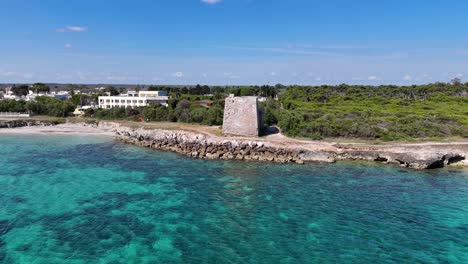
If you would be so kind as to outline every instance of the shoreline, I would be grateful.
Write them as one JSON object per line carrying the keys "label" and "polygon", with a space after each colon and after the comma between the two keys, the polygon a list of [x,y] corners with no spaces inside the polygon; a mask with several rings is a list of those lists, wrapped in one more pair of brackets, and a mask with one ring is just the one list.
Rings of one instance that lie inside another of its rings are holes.
{"label": "shoreline", "polygon": [[262,161],[280,163],[295,163],[300,164],[311,162],[331,163],[342,160],[351,160],[372,161],[382,163],[395,164],[405,167],[419,170],[441,168],[449,165],[463,167],[468,167],[468,141],[447,143],[441,142],[408,143],[388,144],[345,143],[299,140],[288,138],[281,135],[257,138],[219,136],[204,132],[183,130],[171,130],[156,128],[147,128],[144,123],[123,124],[116,122],[100,121],[92,123],[79,122],[75,123],[53,124],[40,121],[21,127],[7,128],[0,128],[0,134],[20,135],[35,134],[49,135],[54,134],[71,135],[110,136],[124,143],[161,150],[177,152],[193,158],[208,159]]}
{"label": "shoreline", "polygon": [[53,134],[58,135],[81,135],[100,136],[104,136],[115,137],[115,133],[111,130],[106,130],[78,124],[68,123],[63,124],[53,125],[28,126],[11,128],[0,128],[0,135],[49,135]]}

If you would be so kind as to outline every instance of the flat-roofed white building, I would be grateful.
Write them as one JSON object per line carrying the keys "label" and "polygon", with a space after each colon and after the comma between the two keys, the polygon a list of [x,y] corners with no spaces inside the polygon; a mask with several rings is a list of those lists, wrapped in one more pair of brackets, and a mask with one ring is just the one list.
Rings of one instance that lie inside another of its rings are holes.
{"label": "flat-roofed white building", "polygon": [[141,107],[145,107],[151,104],[168,106],[169,97],[166,91],[142,91],[138,92],[130,91],[126,94],[115,96],[99,96],[98,100],[99,102],[99,108],[110,109],[116,107],[130,108]]}

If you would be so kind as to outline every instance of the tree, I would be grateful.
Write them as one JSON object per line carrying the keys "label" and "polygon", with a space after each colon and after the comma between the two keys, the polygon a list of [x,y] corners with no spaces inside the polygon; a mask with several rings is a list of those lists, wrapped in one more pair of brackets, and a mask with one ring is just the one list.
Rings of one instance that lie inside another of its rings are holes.
{"label": "tree", "polygon": [[209,108],[207,112],[206,111],[206,116],[204,117],[203,124],[210,125],[222,125],[223,121],[223,110],[219,107],[214,106],[210,108]]}
{"label": "tree", "polygon": [[451,80],[452,85],[456,86],[461,85],[461,78],[457,77]]}
{"label": "tree", "polygon": [[46,85],[43,83],[34,83],[32,87],[32,91],[36,93],[44,92],[48,92],[50,91],[50,87]]}
{"label": "tree", "polygon": [[93,98],[87,95],[83,94],[73,94],[71,100],[71,101],[74,105],[81,106],[90,104],[93,100]]}
{"label": "tree", "polygon": [[20,96],[24,96],[28,94],[29,92],[29,86],[25,85],[19,85],[21,86],[16,86],[11,88],[11,90],[15,95]]}
{"label": "tree", "polygon": [[183,109],[187,109],[190,108],[191,104],[190,101],[183,99],[185,100],[180,101],[177,105],[177,108]]}
{"label": "tree", "polygon": [[241,87],[239,92],[240,96],[252,96],[256,94],[256,92],[255,88],[251,87]]}
{"label": "tree", "polygon": [[115,96],[120,94],[120,93],[116,88],[112,86],[107,86],[109,87],[106,87],[105,91],[109,93],[111,97],[112,96]]}
{"label": "tree", "polygon": [[202,123],[206,115],[207,110],[206,109],[201,107],[196,107],[198,108],[195,108],[190,111],[191,121],[197,123]]}
{"label": "tree", "polygon": [[145,121],[166,121],[168,118],[168,108],[164,106],[160,105],[157,106],[153,105],[149,105],[151,106],[147,107],[143,110],[143,114]]}

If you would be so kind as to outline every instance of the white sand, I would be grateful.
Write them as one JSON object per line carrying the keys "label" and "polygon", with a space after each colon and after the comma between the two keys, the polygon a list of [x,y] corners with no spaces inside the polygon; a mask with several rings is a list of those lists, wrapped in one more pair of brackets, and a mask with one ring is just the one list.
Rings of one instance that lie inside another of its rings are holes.
{"label": "white sand", "polygon": [[24,134],[22,135],[33,134],[69,134],[92,135],[97,135],[114,136],[115,134],[111,129],[93,128],[95,127],[84,126],[80,124],[67,123],[65,124],[61,124],[54,126],[36,126],[28,127],[8,128],[4,128],[0,129],[0,134],[14,134],[19,135]]}

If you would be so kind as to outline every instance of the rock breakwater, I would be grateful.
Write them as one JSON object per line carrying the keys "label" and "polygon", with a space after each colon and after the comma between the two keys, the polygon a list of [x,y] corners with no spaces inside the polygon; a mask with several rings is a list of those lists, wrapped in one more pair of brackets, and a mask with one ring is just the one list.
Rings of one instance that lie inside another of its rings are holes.
{"label": "rock breakwater", "polygon": [[130,129],[121,128],[116,130],[117,138],[125,143],[151,148],[177,152],[194,158],[207,159],[240,160],[265,161],[280,163],[296,163],[301,164],[307,161],[334,162],[333,154],[323,151],[310,151],[303,149],[280,147],[268,142],[240,139],[216,137],[209,135],[200,134],[184,131],[149,130],[139,129],[134,130]]}
{"label": "rock breakwater", "polygon": [[[143,123],[92,121],[77,123],[68,123],[55,126],[56,122],[51,122],[39,120],[0,120],[0,128],[11,128],[2,131],[8,133],[48,133],[65,133],[113,135],[117,139],[125,143],[150,148],[180,153],[193,158],[210,159],[259,161],[281,163],[293,163],[302,164],[308,162],[317,162],[330,163],[340,160],[359,160],[395,164],[405,167],[419,170],[440,168],[450,165],[468,167],[468,141],[462,141],[446,143],[435,142],[427,143],[401,144],[397,143],[377,144],[338,143],[319,141],[308,141],[293,139],[285,137],[275,138],[225,137],[197,130],[172,130],[149,128]],[[34,126],[47,126],[46,130],[38,128],[27,128]]]}
{"label": "rock breakwater", "polygon": [[20,119],[18,120],[0,120],[0,128],[15,128],[24,127],[43,126],[51,126],[56,125],[60,122],[43,121],[31,119],[32,120],[26,119]]}
{"label": "rock breakwater", "polygon": [[[323,162],[330,163],[340,160],[360,160],[396,164],[405,167],[419,170],[441,168],[448,165],[457,164],[461,166],[467,166],[466,157],[468,157],[468,143],[449,144],[437,143],[404,144],[394,145],[372,145],[338,144],[333,143],[291,140],[285,141],[260,140],[231,137],[221,137],[179,130],[178,131],[155,129],[148,130],[143,128],[133,129],[125,127],[118,127],[115,131],[119,140],[125,143],[156,149],[177,152],[194,158],[209,159],[240,160],[265,161],[279,163],[293,163],[302,164],[306,162]],[[107,128],[110,124],[104,124]]]}

